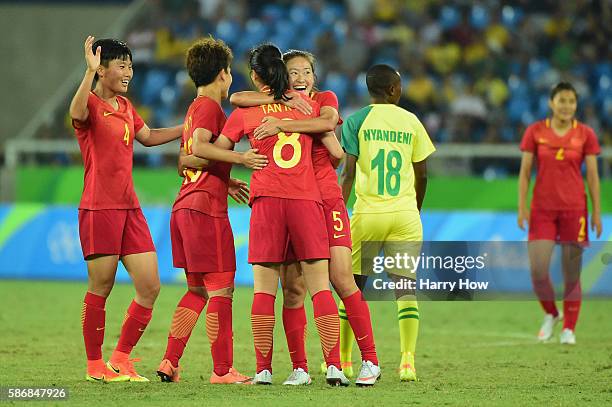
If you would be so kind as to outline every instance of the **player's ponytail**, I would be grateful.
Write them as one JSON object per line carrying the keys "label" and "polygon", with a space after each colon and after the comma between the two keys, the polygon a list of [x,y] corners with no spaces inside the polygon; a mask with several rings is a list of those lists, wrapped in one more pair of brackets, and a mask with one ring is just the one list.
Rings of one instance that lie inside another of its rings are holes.
{"label": "player's ponytail", "polygon": [[249,59],[250,70],[254,71],[264,84],[270,87],[270,93],[277,100],[287,100],[285,93],[289,87],[289,78],[287,70],[282,58],[282,53],[275,45],[268,43],[259,46],[251,51]]}

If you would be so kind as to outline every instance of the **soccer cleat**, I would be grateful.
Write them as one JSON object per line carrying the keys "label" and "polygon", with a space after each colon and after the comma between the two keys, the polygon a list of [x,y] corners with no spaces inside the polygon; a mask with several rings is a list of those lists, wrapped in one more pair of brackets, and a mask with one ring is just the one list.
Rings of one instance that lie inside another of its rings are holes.
{"label": "soccer cleat", "polygon": [[243,384],[250,383],[252,378],[247,376],[243,375],[236,370],[231,368],[228,373],[222,376],[219,376],[213,371],[210,378],[210,384]]}
{"label": "soccer cleat", "polygon": [[107,362],[107,367],[114,372],[118,374],[127,375],[130,382],[150,382],[147,378],[138,374],[135,370],[133,363],[141,361],[139,359],[128,359],[124,360],[116,361],[111,361]]}
{"label": "soccer cleat", "polygon": [[[343,372],[347,378],[351,378],[354,376],[353,365],[352,367],[352,362],[348,361],[350,362],[341,362],[341,366]],[[327,365],[325,361],[324,360],[321,364],[321,373],[326,375],[327,371]]]}
{"label": "soccer cleat", "polygon": [[562,315],[560,314],[555,317],[551,314],[546,314],[543,322],[538,334],[538,341],[548,341],[553,335],[554,329],[557,323],[562,320]]}
{"label": "soccer cleat", "polygon": [[252,379],[251,384],[268,385],[272,384],[272,374],[269,370],[265,369],[260,372],[256,374],[254,378]]}
{"label": "soccer cleat", "polygon": [[566,328],[562,330],[560,337],[560,344],[575,345],[576,343],[576,338],[575,334],[571,329],[567,328]]}
{"label": "soccer cleat", "polygon": [[311,378],[308,372],[304,371],[301,367],[293,370],[289,377],[283,382],[283,385],[291,385],[295,386],[304,385],[310,385],[312,382]]}
{"label": "soccer cleat", "polygon": [[376,382],[381,376],[381,370],[379,366],[375,365],[370,361],[363,361],[360,370],[359,374],[356,380],[356,386],[373,386]]}
{"label": "soccer cleat", "polygon": [[400,381],[406,382],[413,381],[417,381],[416,371],[414,367],[414,355],[409,352],[403,352],[402,354],[401,361],[399,369]]}
{"label": "soccer cleat", "polygon": [[344,374],[342,370],[339,370],[335,365],[330,365],[327,370],[326,375],[326,382],[331,386],[340,386],[347,387],[350,383]]}
{"label": "soccer cleat", "polygon": [[237,377],[244,382],[246,382],[252,380],[252,377],[242,374],[232,367],[230,367],[229,372],[233,374]]}
{"label": "soccer cleat", "polygon": [[161,363],[157,371],[157,375],[158,375],[162,382],[180,382],[180,374],[179,376],[180,367],[174,367],[168,359],[164,359]]}
{"label": "soccer cleat", "polygon": [[92,382],[122,382],[129,381],[129,376],[116,373],[112,370],[108,368],[105,364],[103,360],[99,359],[100,360],[90,361],[88,359],[87,365],[87,369],[86,380]]}

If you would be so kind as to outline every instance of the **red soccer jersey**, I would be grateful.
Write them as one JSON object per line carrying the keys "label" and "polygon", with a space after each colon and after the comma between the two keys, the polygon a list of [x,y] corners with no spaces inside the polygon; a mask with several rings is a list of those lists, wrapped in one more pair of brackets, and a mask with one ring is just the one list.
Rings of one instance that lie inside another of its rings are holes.
{"label": "red soccer jersey", "polygon": [[572,128],[562,137],[557,136],[550,125],[550,120],[548,119],[533,124],[526,129],[520,147],[522,151],[532,152],[536,158],[537,172],[532,202],[532,208],[554,210],[582,210],[586,208],[586,198],[581,168],[585,155],[600,154],[600,147],[596,135],[591,128],[575,120],[573,122]]}
{"label": "red soccer jersey", "polygon": [[254,131],[261,123],[262,117],[271,116],[283,119],[296,120],[319,116],[319,105],[304,96],[313,106],[313,112],[311,116],[304,115],[298,111],[278,103],[262,105],[248,108],[238,108],[232,112],[223,130],[222,134],[236,143],[246,134],[253,148],[258,149],[258,153],[267,156],[269,163],[265,168],[253,172],[250,185],[251,193],[250,202],[257,197],[263,196],[320,201],[321,197],[315,178],[312,160],[312,137],[303,134],[295,133],[286,134],[281,132],[276,136],[266,138],[262,140],[254,140],[253,135]]}
{"label": "red soccer jersey", "polygon": [[134,190],[132,175],[133,159],[133,142],[135,134],[145,125],[143,121],[127,98],[117,95],[118,110],[90,91],[87,105],[89,113],[88,118],[85,122],[73,121],[73,125],[80,148],[84,165],[84,188],[79,208],[91,210],[108,209],[132,209],[140,207],[137,197]]}
{"label": "red soccer jersey", "polygon": [[[322,199],[331,199],[342,198],[342,191],[338,182],[338,177],[330,159],[329,153],[327,149],[318,138],[313,141],[313,162],[316,179],[321,193]],[[337,110],[339,109],[337,96],[331,91],[324,91],[311,94],[312,99],[320,104],[320,107],[329,106]],[[342,123],[340,117],[338,124]]]}
{"label": "red soccer jersey", "polygon": [[[227,217],[227,207],[228,185],[232,165],[228,163],[217,162],[205,171],[193,169],[187,169],[184,173],[185,177],[182,185],[173,207],[173,211],[180,209],[192,209],[216,217]],[[182,147],[187,154],[192,154],[191,148],[193,141],[193,133],[196,128],[203,128],[208,130],[212,133],[211,144],[217,138],[226,121],[226,117],[220,105],[208,97],[198,97],[193,101],[188,110],[185,119],[182,137]]]}

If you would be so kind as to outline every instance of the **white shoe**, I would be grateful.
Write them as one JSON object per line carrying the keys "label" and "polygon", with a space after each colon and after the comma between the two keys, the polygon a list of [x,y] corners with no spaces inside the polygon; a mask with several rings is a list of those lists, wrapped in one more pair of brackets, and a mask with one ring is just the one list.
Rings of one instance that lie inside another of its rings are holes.
{"label": "white shoe", "polygon": [[256,374],[252,381],[252,384],[255,384],[268,385],[272,384],[272,374],[269,370],[265,369],[260,372]]}
{"label": "white shoe", "polygon": [[293,370],[289,377],[283,382],[283,385],[291,385],[295,386],[304,385],[310,385],[312,382],[311,378],[308,372],[304,371],[301,367]]}
{"label": "white shoe", "polygon": [[560,312],[556,318],[551,314],[546,314],[538,335],[538,341],[548,341],[553,335],[554,329],[557,323],[561,321],[563,318]]}
{"label": "white shoe", "polygon": [[329,385],[334,386],[342,386],[344,387],[349,385],[350,383],[342,371],[332,365],[328,367],[326,374],[326,380]]}
{"label": "white shoe", "polygon": [[359,374],[356,380],[356,386],[373,386],[380,377],[381,375],[381,370],[379,366],[375,365],[370,361],[363,361],[360,370]]}
{"label": "white shoe", "polygon": [[575,334],[571,329],[567,328],[566,328],[562,330],[560,337],[560,344],[575,345],[576,343],[576,338]]}

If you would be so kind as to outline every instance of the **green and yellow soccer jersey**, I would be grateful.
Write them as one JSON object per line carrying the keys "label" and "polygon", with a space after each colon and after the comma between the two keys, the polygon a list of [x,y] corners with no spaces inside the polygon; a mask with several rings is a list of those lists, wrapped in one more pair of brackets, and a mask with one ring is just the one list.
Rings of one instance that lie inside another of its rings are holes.
{"label": "green and yellow soccer jersey", "polygon": [[414,174],[412,162],[419,162],[427,158],[435,149],[424,127],[415,115],[393,104],[372,104],[361,109],[347,118],[342,127],[342,145],[347,153],[357,157],[356,183],[355,190],[357,198],[354,208],[354,213],[370,213],[393,212],[405,210],[417,210]]}

